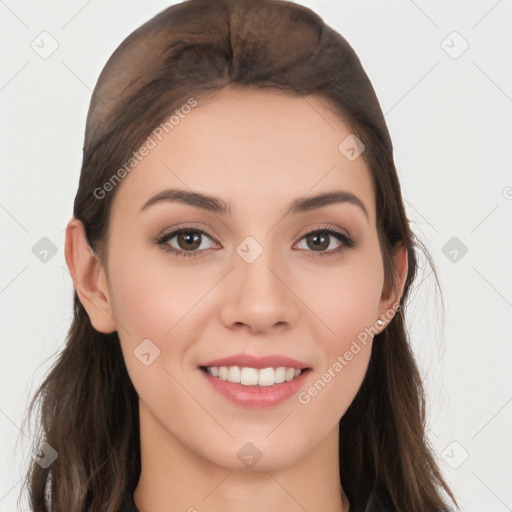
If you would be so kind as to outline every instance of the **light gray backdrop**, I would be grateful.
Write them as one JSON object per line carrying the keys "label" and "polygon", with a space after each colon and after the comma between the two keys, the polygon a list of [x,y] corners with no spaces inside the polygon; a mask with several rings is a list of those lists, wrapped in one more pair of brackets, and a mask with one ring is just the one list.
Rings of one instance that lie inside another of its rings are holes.
{"label": "light gray backdrop", "polygon": [[[512,203],[512,38],[512,0],[458,1],[397,0],[335,1],[307,0],[301,3],[313,9],[348,39],[359,55],[375,87],[390,129],[407,211],[415,229],[433,255],[445,294],[445,323],[429,266],[420,272],[408,320],[412,341],[428,390],[429,436],[445,475],[459,499],[464,512],[500,512],[512,509],[511,463],[512,387],[511,371],[512,274],[510,270]],[[19,429],[29,395],[35,390],[65,338],[70,319],[73,287],[64,258],[64,229],[71,216],[78,181],[86,113],[94,84],[107,58],[130,32],[171,3],[163,0],[135,1],[70,0],[66,2],[15,0],[0,0],[2,64],[0,70],[1,144],[0,222],[2,230],[0,278],[1,343],[0,366],[0,512],[14,512],[25,460],[31,456],[28,437]]]}

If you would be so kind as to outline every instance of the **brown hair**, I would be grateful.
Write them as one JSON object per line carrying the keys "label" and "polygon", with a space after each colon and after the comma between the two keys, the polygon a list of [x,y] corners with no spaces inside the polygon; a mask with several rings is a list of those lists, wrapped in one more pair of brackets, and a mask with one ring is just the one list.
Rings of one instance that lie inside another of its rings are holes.
{"label": "brown hair", "polygon": [[[438,467],[425,432],[425,400],[422,382],[405,330],[405,303],[417,269],[417,248],[422,247],[432,265],[431,258],[409,227],[393,158],[392,144],[376,94],[359,60],[347,41],[311,10],[286,0],[189,0],[167,8],[127,37],[107,62],[94,91],[87,120],[82,167],[72,215],[83,223],[88,242],[105,263],[111,206],[119,186],[98,200],[95,194],[130,157],[161,122],[191,97],[201,100],[215,97],[215,91],[227,86],[274,90],[297,97],[315,95],[323,98],[365,144],[364,155],[375,184],[378,235],[382,249],[386,286],[390,293],[397,288],[393,254],[404,243],[408,250],[408,273],[398,313],[381,333],[376,335],[367,372],[356,397],[340,421],[339,448],[341,483],[352,504],[365,504],[367,510],[381,502],[396,511],[433,512],[450,510],[444,492],[457,504]],[[118,512],[125,492],[132,494],[137,484],[141,468],[139,437],[138,397],[126,370],[117,332],[106,334],[95,331],[75,291],[73,320],[63,350],[29,404],[29,415],[40,405],[37,445],[45,441],[57,451],[58,457],[48,469],[32,462],[25,478],[33,511],[44,512],[43,492],[51,469],[53,511]]]}

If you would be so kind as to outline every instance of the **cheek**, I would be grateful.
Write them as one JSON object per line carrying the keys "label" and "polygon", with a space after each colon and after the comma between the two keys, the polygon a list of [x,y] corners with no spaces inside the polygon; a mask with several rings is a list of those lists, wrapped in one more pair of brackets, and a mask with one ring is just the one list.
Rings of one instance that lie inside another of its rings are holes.
{"label": "cheek", "polygon": [[375,251],[359,252],[337,269],[320,270],[315,277],[317,286],[309,288],[308,303],[313,311],[317,312],[322,322],[315,322],[316,339],[321,340],[320,345],[322,354],[315,381],[303,391],[302,397],[298,396],[298,402],[310,409],[312,415],[328,415],[332,423],[338,421],[352,402],[365,376],[371,353],[375,323],[379,315],[379,302],[382,294],[383,276],[383,269],[378,249],[374,247]]}
{"label": "cheek", "polygon": [[347,349],[351,341],[367,328],[374,325],[379,315],[379,303],[381,299],[384,275],[379,249],[372,246],[371,250],[360,251],[351,253],[338,267],[326,267],[318,266],[301,274],[309,276],[306,280],[297,275],[297,282],[301,283],[300,293],[307,305],[321,321],[317,333],[321,339],[329,340],[329,347],[336,352]]}
{"label": "cheek", "polygon": [[356,354],[352,353],[350,361],[340,354],[339,359],[333,359],[328,366],[322,368],[313,379],[297,395],[298,413],[303,416],[306,422],[315,423],[321,418],[322,427],[317,424],[318,435],[323,431],[330,430],[338,423],[353,401],[361,385],[365,375],[371,352],[371,342],[365,345],[361,343]]}
{"label": "cheek", "polygon": [[[121,259],[111,273],[114,311],[126,366],[132,381],[140,396],[147,400],[168,400],[169,388],[179,393],[179,386],[172,377],[182,373],[183,367],[189,367],[192,363],[190,348],[194,346],[194,340],[200,338],[200,332],[204,327],[204,298],[218,277],[208,274],[198,266],[187,268],[180,268],[166,264],[165,257],[158,257],[158,264],[149,262],[148,254],[139,256],[134,251],[130,258]],[[150,365],[145,366],[142,354],[148,353],[151,361]]]}
{"label": "cheek", "polygon": [[319,329],[317,335],[320,340],[321,357],[313,379],[301,391],[297,397],[298,403],[305,407],[310,418],[323,418],[326,424],[334,426],[345,413],[358,392],[366,373],[371,354],[373,339],[372,328],[376,319],[376,308],[379,296],[371,288],[365,291],[356,286],[353,293],[338,293],[331,305],[333,310],[325,313],[323,320],[335,334],[325,335],[325,328],[321,337]]}
{"label": "cheek", "polygon": [[152,338],[163,340],[172,336],[173,329],[183,320],[187,322],[196,305],[211,286],[211,280],[200,267],[189,268],[166,265],[164,253],[150,261],[149,255],[141,253],[139,258],[135,252],[130,257],[121,260],[112,268],[111,277],[114,299],[114,315],[117,321],[126,327],[132,337]]}
{"label": "cheek", "polygon": [[[194,337],[196,327],[195,322],[196,318],[201,312],[200,300],[208,291],[211,281],[198,270],[172,268],[165,264],[165,258],[159,259],[159,264],[149,263],[149,257],[139,258],[133,252],[130,258],[119,259],[119,263],[111,273],[114,311],[126,366],[132,382],[143,402],[155,412],[155,416],[167,414],[161,411],[181,409],[190,405],[178,382],[184,382],[180,366],[188,361],[188,349]],[[144,358],[145,353],[149,354],[145,365]],[[164,421],[171,421],[170,417]]]}

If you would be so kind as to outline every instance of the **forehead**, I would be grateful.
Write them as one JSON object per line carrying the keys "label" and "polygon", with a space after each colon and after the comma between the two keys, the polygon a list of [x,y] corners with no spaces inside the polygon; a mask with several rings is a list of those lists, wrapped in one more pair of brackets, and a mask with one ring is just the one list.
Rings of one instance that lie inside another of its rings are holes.
{"label": "forehead", "polygon": [[295,97],[275,91],[225,87],[211,96],[197,99],[197,106],[181,114],[174,125],[151,135],[153,146],[122,181],[113,206],[113,217],[121,213],[124,219],[134,218],[146,200],[166,188],[183,188],[220,197],[233,205],[233,214],[242,213],[241,207],[257,208],[288,204],[290,199],[336,188],[354,193],[363,201],[373,223],[375,213],[372,178],[363,157],[349,160],[338,146],[351,135],[351,128],[331,109],[326,101],[316,96]]}

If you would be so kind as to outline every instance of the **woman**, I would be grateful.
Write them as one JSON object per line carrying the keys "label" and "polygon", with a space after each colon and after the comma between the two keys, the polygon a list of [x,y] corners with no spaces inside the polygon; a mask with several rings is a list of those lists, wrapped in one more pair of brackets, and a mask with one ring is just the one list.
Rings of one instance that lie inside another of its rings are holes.
{"label": "woman", "polygon": [[66,259],[75,286],[73,322],[63,352],[31,403],[41,400],[40,461],[33,462],[27,477],[33,511],[141,511],[215,510],[402,511],[429,512],[450,510],[444,492],[457,504],[440,472],[425,436],[425,406],[421,380],[405,331],[404,305],[415,274],[418,242],[409,228],[394,162],[390,137],[372,85],[348,42],[310,10],[288,1],[191,0],[169,7],[130,35],[108,60],[94,91],[87,120],[82,168],[73,214],[66,231]]}

